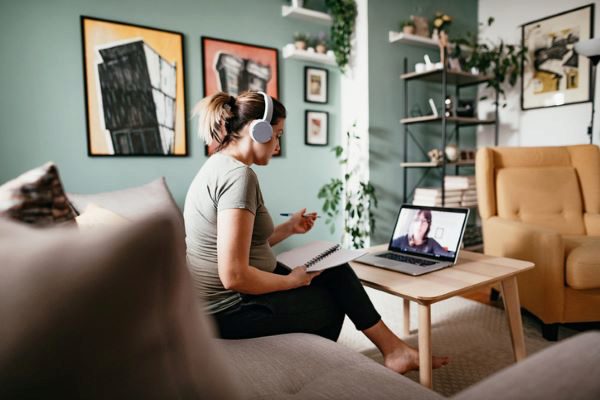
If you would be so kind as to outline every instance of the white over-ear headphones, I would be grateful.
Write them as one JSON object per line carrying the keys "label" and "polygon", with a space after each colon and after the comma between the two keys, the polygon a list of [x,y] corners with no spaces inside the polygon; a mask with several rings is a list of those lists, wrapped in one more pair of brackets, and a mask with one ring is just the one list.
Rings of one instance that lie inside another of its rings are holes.
{"label": "white over-ear headphones", "polygon": [[265,109],[264,114],[262,119],[253,120],[250,125],[250,135],[253,140],[258,143],[267,143],[272,139],[273,135],[273,130],[270,122],[272,117],[273,107],[273,103],[271,97],[262,91],[258,91],[264,97]]}

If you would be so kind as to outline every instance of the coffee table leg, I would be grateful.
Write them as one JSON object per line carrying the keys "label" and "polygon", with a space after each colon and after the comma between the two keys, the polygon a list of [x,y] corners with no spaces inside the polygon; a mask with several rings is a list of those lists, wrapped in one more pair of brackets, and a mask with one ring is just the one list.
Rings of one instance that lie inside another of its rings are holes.
{"label": "coffee table leg", "polygon": [[424,387],[432,388],[432,357],[431,334],[431,314],[430,305],[425,305],[419,304],[419,323],[418,334],[419,356],[419,372],[420,382]]}
{"label": "coffee table leg", "polygon": [[526,353],[520,308],[520,304],[518,292],[517,278],[514,276],[501,281],[504,305],[507,315],[513,348],[513,350],[515,361],[520,361],[526,357]]}
{"label": "coffee table leg", "polygon": [[403,329],[403,335],[407,337],[410,333],[410,301],[407,299],[403,299],[403,322],[404,320]]}

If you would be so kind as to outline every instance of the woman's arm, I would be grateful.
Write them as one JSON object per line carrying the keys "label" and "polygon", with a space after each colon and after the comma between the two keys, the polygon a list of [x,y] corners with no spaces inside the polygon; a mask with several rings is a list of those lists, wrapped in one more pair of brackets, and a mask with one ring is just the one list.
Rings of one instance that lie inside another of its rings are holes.
{"label": "woman's arm", "polygon": [[306,266],[296,267],[289,275],[280,275],[260,270],[249,265],[249,254],[254,220],[254,216],[250,211],[243,209],[228,209],[218,212],[217,222],[218,226],[217,246],[218,260],[218,273],[224,287],[241,293],[254,294],[260,294],[291,289],[297,287],[309,285],[312,279],[319,274],[306,272]]}
{"label": "woman's arm", "polygon": [[289,220],[275,227],[273,234],[268,239],[270,245],[273,246],[292,235],[298,233],[305,233],[311,230],[317,217],[316,213],[305,214],[307,208],[303,208],[297,212],[292,214]]}
{"label": "woman's arm", "polygon": [[293,234],[293,229],[291,220],[289,220],[277,226],[274,229],[273,234],[269,237],[268,241],[271,247],[280,242],[284,240]]}

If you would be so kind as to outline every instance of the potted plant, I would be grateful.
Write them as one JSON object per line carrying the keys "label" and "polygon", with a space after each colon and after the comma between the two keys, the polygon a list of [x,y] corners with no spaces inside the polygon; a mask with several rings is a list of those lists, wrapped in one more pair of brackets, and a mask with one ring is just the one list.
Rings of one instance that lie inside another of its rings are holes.
{"label": "potted plant", "polygon": [[[376,208],[378,204],[374,186],[370,183],[358,180],[358,166],[351,167],[348,161],[354,140],[360,138],[356,133],[348,131],[346,135],[346,155],[342,146],[337,146],[332,149],[340,163],[345,169],[343,179],[333,178],[326,184],[321,187],[318,193],[318,198],[323,200],[323,211],[326,216],[326,224],[330,225],[330,232],[334,234],[336,218],[343,209],[344,211],[343,231],[347,238],[343,242],[353,248],[364,248],[366,239],[375,228],[375,221],[370,209],[372,207]],[[357,128],[355,123],[353,129]]]}
{"label": "potted plant", "polygon": [[[491,75],[486,87],[494,89],[496,94],[505,97],[504,84],[508,83],[511,87],[515,85],[520,74],[524,63],[526,62],[527,48],[517,44],[506,44],[501,40],[497,43],[493,43],[489,41],[479,42],[476,36],[468,32],[465,38],[460,38],[454,41],[453,56],[463,58],[465,67],[469,70],[476,69],[480,74]],[[488,28],[493,24],[495,18],[489,17],[487,23]],[[506,102],[501,106],[506,108]],[[486,99],[485,95],[481,100]]]}
{"label": "potted plant", "polygon": [[307,46],[308,35],[304,33],[300,32],[296,32],[293,37],[295,48],[301,50],[305,50]]}
{"label": "potted plant", "polygon": [[401,31],[405,34],[411,35],[415,34],[415,23],[411,20],[405,20],[400,23],[400,25]]}
{"label": "potted plant", "polygon": [[354,0],[325,0],[325,4],[332,19],[332,24],[330,38],[331,47],[335,55],[337,64],[342,72],[349,62],[352,47],[351,42],[351,37],[354,30],[355,22],[357,14],[357,8]]}
{"label": "potted plant", "polygon": [[317,36],[315,43],[315,49],[317,53],[325,54],[326,53],[328,48],[328,44],[326,36],[324,32],[320,32]]}

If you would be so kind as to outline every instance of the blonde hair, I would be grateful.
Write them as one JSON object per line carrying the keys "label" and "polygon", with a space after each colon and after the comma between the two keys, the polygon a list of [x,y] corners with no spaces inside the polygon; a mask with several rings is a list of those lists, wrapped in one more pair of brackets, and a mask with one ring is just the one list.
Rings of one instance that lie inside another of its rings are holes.
{"label": "blonde hair", "polygon": [[[201,100],[194,108],[193,117],[198,116],[198,136],[208,145],[212,144],[214,139],[219,145],[216,150],[217,152],[240,137],[239,133],[244,126],[253,120],[263,118],[265,107],[263,95],[255,91],[247,91],[240,94],[237,98],[223,92],[208,96]],[[279,119],[287,117],[285,107],[277,100],[273,98],[273,112],[270,125],[277,123]]]}

